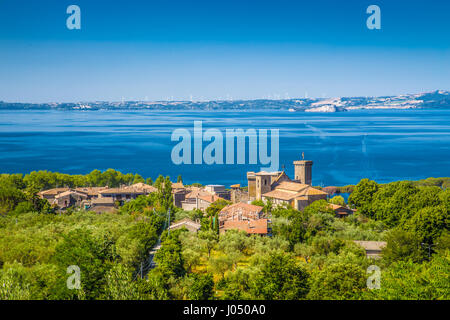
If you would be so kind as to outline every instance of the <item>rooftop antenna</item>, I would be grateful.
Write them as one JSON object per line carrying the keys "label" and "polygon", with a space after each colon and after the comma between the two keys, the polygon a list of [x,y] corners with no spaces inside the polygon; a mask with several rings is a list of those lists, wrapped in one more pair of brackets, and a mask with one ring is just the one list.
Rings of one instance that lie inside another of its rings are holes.
{"label": "rooftop antenna", "polygon": [[302,160],[306,159],[305,158],[304,152],[302,152]]}
{"label": "rooftop antenna", "polygon": [[283,173],[285,170],[285,165],[283,163],[282,168]]}

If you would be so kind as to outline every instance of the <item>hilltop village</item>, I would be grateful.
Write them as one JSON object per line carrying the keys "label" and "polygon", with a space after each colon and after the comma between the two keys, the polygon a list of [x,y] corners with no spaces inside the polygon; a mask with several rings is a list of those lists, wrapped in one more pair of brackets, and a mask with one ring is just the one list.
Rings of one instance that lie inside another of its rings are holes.
{"label": "hilltop village", "polygon": [[[330,194],[311,186],[313,161],[308,160],[293,161],[294,169],[294,175],[293,179],[288,176],[285,171],[269,172],[247,172],[248,185],[244,188],[239,184],[231,185],[229,190],[223,185],[185,186],[182,181],[172,184],[173,205],[185,211],[199,210],[204,211],[215,202],[221,200],[226,200],[231,203],[223,208],[218,215],[219,221],[219,229],[221,233],[231,229],[238,229],[251,234],[270,235],[270,215],[263,212],[263,206],[252,204],[254,201],[271,202],[273,206],[290,206],[301,211],[316,200],[327,199]],[[51,205],[60,210],[65,210],[71,207],[76,207],[99,213],[116,211],[117,207],[140,196],[147,195],[157,191],[155,187],[141,182],[116,188],[101,187],[57,188],[41,191],[38,195],[42,198],[48,200]],[[200,223],[186,218],[181,221],[177,221],[170,227],[175,229],[185,227],[192,231],[200,229]],[[335,204],[329,204],[339,218],[352,213],[351,209]]]}
{"label": "hilltop village", "polygon": [[[160,175],[155,181],[132,173],[123,174],[110,168],[103,172],[95,170],[85,175],[70,175],[46,171],[0,175],[0,299],[177,299],[269,300],[275,299],[446,299],[450,294],[448,289],[450,178],[429,178],[422,181],[401,181],[383,184],[364,178],[354,187],[312,187],[313,162],[302,157],[280,172],[245,172],[245,185],[186,185],[178,175],[176,182]],[[76,291],[67,286],[68,266],[78,266],[82,275],[82,287]],[[369,272],[383,272],[379,291],[375,280],[368,285]],[[347,190],[350,194],[347,203],[343,197],[334,195]]]}

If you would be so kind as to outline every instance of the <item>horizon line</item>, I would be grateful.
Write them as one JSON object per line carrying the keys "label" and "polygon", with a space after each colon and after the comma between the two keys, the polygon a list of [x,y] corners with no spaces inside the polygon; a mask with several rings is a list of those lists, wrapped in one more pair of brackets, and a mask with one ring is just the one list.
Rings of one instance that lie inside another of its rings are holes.
{"label": "horizon line", "polygon": [[320,97],[314,96],[310,97],[282,98],[272,98],[268,97],[252,98],[228,99],[219,97],[218,99],[195,100],[191,99],[184,100],[180,99],[168,100],[158,99],[152,100],[82,100],[66,102],[57,101],[37,102],[31,102],[9,101],[0,100],[0,103],[34,104],[69,104],[92,103],[128,103],[132,102],[149,103],[195,103],[218,102],[235,102],[264,100],[279,101],[302,100],[325,100],[329,99],[352,98],[371,98],[392,97],[414,95],[422,95],[436,92],[441,93],[450,93],[450,90],[438,89],[430,91],[425,91],[417,93],[406,93],[395,95],[391,95],[365,96],[361,95],[349,96],[338,96]]}

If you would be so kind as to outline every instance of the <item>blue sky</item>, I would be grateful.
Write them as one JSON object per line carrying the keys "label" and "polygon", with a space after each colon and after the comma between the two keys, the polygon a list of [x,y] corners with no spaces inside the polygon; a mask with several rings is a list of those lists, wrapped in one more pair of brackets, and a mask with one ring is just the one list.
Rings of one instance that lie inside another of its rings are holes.
{"label": "blue sky", "polygon": [[[307,93],[310,97],[383,95],[419,92],[450,88],[450,1],[392,0],[388,1],[342,0],[317,1],[213,0],[158,1],[42,0],[38,1],[0,0],[0,100],[8,101],[31,102],[104,100],[124,100],[195,99],[213,99],[222,98],[245,99],[268,97],[302,97]],[[66,9],[71,3],[81,7],[81,30],[67,30],[66,25]],[[366,7],[376,3],[381,9],[381,30],[369,30],[366,26]]]}

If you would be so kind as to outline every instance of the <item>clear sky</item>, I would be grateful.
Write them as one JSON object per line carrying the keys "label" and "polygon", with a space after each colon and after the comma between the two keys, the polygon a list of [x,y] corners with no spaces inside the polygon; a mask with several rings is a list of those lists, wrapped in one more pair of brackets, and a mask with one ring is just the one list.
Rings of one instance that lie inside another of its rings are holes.
{"label": "clear sky", "polygon": [[[220,98],[247,99],[267,97],[314,97],[386,95],[450,89],[450,1],[424,0],[391,0],[387,1],[363,0],[288,0],[183,0],[112,1],[100,0],[0,0],[0,100],[24,102],[111,100],[124,100],[195,99],[215,99]],[[381,30],[369,30],[366,26],[366,7],[376,3],[381,9]],[[75,4],[81,8],[81,30],[70,30],[66,28],[67,6]]]}

